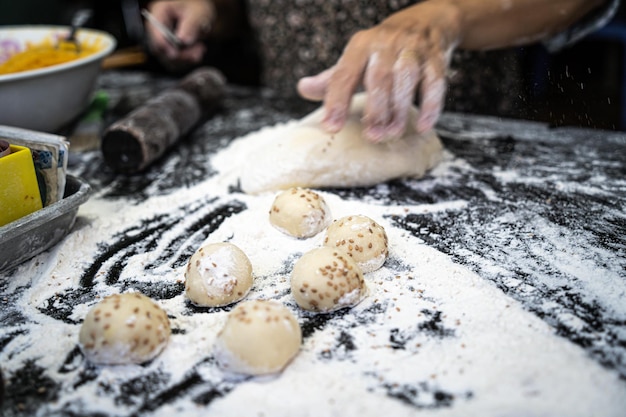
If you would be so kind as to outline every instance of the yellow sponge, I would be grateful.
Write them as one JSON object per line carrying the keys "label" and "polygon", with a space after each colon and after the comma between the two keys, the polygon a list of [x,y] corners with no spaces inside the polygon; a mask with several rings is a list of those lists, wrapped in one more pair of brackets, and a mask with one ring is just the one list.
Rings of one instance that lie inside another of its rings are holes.
{"label": "yellow sponge", "polygon": [[3,226],[11,222],[42,208],[42,203],[31,152],[29,148],[12,145],[10,154],[0,158],[0,226]]}

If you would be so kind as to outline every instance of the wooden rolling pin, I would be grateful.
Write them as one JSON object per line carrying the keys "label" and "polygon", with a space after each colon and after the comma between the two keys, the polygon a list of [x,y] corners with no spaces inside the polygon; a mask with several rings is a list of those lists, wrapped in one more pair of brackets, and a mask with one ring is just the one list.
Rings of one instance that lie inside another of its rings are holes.
{"label": "wooden rolling pin", "polygon": [[164,154],[166,150],[195,126],[206,119],[219,105],[224,95],[226,81],[220,71],[210,67],[202,67],[189,74],[176,85],[164,91],[107,128],[103,134],[101,148],[106,163],[117,172],[129,174],[140,172]]}
{"label": "wooden rolling pin", "polygon": [[130,47],[118,50],[112,54],[104,58],[102,65],[102,69],[113,69],[129,67],[145,64],[147,62],[148,58],[147,54],[141,49],[137,47]]}

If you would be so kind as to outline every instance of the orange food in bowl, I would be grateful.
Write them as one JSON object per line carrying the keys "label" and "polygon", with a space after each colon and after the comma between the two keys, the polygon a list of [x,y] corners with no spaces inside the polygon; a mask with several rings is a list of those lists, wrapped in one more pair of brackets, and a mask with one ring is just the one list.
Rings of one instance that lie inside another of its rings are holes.
{"label": "orange food in bowl", "polygon": [[[116,38],[105,32],[84,28],[76,33],[82,49],[96,51],[86,56],[79,56],[69,61],[51,66],[34,68],[35,64],[25,66],[19,71],[0,75],[0,125],[5,125],[46,132],[55,132],[79,116],[87,107],[97,83],[97,78],[100,72],[103,59],[113,51],[116,45]],[[70,28],[63,26],[38,26],[0,26],[0,62],[4,62],[15,54],[46,42],[52,47],[56,47],[59,39],[66,39],[70,32]]]}
{"label": "orange food in bowl", "polygon": [[4,62],[0,64],[0,75],[9,74],[24,71],[43,68],[68,62],[91,55],[99,51],[102,47],[96,42],[84,42],[79,43],[78,48],[75,44],[68,42],[57,42],[50,40],[44,40],[43,42],[35,44],[28,44],[25,50],[16,53],[9,58]]}

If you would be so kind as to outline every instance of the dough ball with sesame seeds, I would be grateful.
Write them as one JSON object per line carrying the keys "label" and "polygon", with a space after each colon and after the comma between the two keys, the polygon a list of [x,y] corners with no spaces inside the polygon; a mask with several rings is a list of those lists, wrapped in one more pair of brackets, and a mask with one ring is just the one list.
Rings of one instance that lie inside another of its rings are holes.
{"label": "dough ball with sesame seeds", "polygon": [[281,371],[296,355],[301,347],[302,335],[298,321],[288,308],[275,301],[269,300],[252,300],[239,303],[229,314],[225,324],[218,334],[214,347],[213,353],[220,367],[225,370],[236,374],[258,375],[271,374]]}
{"label": "dough ball with sesame seeds", "polygon": [[314,191],[308,189],[295,187],[284,191],[277,195],[273,203],[269,214],[270,222],[275,228],[288,235],[299,238],[308,238],[316,235],[326,228],[331,220],[331,215],[330,210],[322,196]]}
{"label": "dough ball with sesame seeds", "polygon": [[356,262],[364,273],[375,271],[383,265],[388,255],[388,239],[385,231],[383,227],[369,217],[362,215],[351,215],[336,220],[328,227],[324,241],[324,245],[330,247],[341,248],[351,256]]}
{"label": "dough ball with sesame seeds", "polygon": [[228,305],[238,301],[246,296],[253,284],[252,266],[248,257],[240,248],[230,242],[207,244],[196,251],[189,260],[185,274],[185,290],[187,298],[195,305],[206,307],[216,307]]}
{"label": "dough ball with sesame seeds", "polygon": [[171,332],[169,320],[164,310],[150,298],[139,293],[125,293],[108,296],[99,302],[87,313],[79,332],[79,345],[87,359],[93,363],[111,365],[134,364],[140,364],[153,359],[165,348],[169,340]]}
{"label": "dough ball with sesame seeds", "polygon": [[305,253],[294,265],[291,276],[291,291],[295,300],[300,307],[306,310],[325,313],[356,305],[363,299],[367,292],[362,272],[354,260],[341,249],[326,247],[320,247]]}

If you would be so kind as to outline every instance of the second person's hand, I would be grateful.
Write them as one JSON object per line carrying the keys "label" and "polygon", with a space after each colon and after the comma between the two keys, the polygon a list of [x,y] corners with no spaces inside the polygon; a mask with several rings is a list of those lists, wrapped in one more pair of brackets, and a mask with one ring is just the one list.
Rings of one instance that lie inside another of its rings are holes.
{"label": "second person's hand", "polygon": [[180,41],[182,46],[175,45],[171,42],[153,25],[147,20],[146,27],[149,39],[149,47],[159,60],[169,67],[176,67],[195,64],[200,62],[205,52],[205,47],[203,41],[209,33],[215,18],[215,9],[210,1],[202,0],[188,0],[184,1],[172,0],[161,0],[150,3],[149,8],[150,13],[160,22],[174,33]]}

